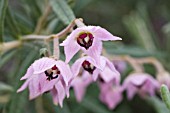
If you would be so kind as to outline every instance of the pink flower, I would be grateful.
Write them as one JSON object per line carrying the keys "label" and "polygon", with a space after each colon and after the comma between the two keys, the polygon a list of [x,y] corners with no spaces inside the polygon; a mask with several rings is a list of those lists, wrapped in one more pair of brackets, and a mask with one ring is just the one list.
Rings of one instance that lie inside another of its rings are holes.
{"label": "pink flower", "polygon": [[83,75],[79,75],[75,77],[71,83],[72,88],[73,87],[76,98],[78,102],[81,102],[85,94],[86,90],[87,87],[93,82],[92,78],[87,71],[85,71],[81,74]]}
{"label": "pink flower", "polygon": [[114,36],[105,29],[98,26],[86,26],[75,29],[71,34],[70,34],[62,44],[59,45],[64,46],[64,50],[66,57],[66,62],[68,63],[72,58],[80,49],[82,50],[88,55],[95,59],[97,64],[100,59],[100,55],[102,50],[102,41],[115,40],[121,40],[121,38]]}
{"label": "pink flower", "polygon": [[100,56],[100,64],[102,65],[97,65],[95,62],[95,61],[92,57],[88,56],[84,56],[86,57],[83,57],[79,59],[73,64],[71,69],[74,74],[74,76],[76,76],[82,73],[87,72],[89,72],[86,74],[90,74],[88,75],[92,76],[93,80],[96,81],[99,75],[104,81],[108,82],[113,79],[117,79],[116,80],[118,83],[120,79],[120,75],[119,73],[115,68],[113,64],[106,58],[102,56]]}
{"label": "pink flower", "polygon": [[146,73],[133,73],[129,75],[125,80],[123,84],[124,91],[125,90],[127,90],[127,95],[129,100],[131,100],[137,92],[141,97],[145,97],[147,93],[148,94],[151,96],[153,96],[155,94],[155,90],[159,88],[159,84],[158,81],[157,81],[150,75]]}
{"label": "pink flower", "polygon": [[[65,63],[59,60],[57,61],[53,59],[45,57],[35,61],[28,69],[26,73],[21,79],[21,80],[25,80],[26,79],[25,83],[19,88],[17,92],[21,92],[22,91],[28,87],[30,92],[29,97],[31,99],[33,99],[47,91],[54,90],[56,89],[58,93],[59,96],[61,92],[57,89],[62,89],[63,86],[66,92],[66,86],[68,86],[70,81],[71,80],[73,76],[71,71],[68,65]],[[60,105],[61,104],[61,100],[59,100]],[[64,82],[62,83],[62,79]],[[55,86],[58,85],[59,83],[59,86]],[[62,86],[61,86],[61,82],[62,84]],[[62,96],[61,98],[63,98]],[[58,88],[59,87],[61,88]]]}
{"label": "pink flower", "polygon": [[120,85],[114,82],[116,81],[113,80],[107,83],[103,81],[99,81],[100,93],[99,97],[101,101],[107,105],[109,109],[113,109],[121,102],[123,98],[122,95],[122,91],[123,91]]}

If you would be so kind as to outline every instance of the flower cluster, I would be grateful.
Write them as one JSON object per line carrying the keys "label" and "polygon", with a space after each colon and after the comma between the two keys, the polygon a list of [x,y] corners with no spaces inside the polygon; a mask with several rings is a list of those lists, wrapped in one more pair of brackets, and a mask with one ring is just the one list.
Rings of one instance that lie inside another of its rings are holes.
{"label": "flower cluster", "polygon": [[[28,87],[30,92],[29,96],[31,100],[41,95],[46,92],[50,92],[53,98],[54,104],[58,104],[62,106],[63,101],[66,96],[69,97],[69,91],[70,87],[73,87],[77,101],[80,102],[85,94],[87,87],[96,80],[100,89],[100,93],[99,97],[101,101],[107,105],[110,109],[114,109],[122,100],[122,92],[126,90],[127,92],[128,99],[132,99],[135,94],[139,94],[141,97],[145,97],[145,95],[154,95],[155,91],[158,89],[160,84],[150,75],[143,73],[131,73],[124,81],[122,86],[120,83],[121,78],[120,74],[125,70],[126,66],[125,62],[110,61],[109,59],[102,55],[102,41],[109,41],[121,40],[121,38],[114,36],[105,29],[98,26],[85,26],[74,29],[60,45],[60,46],[64,46],[64,52],[66,57],[65,62],[60,60],[56,60],[51,57],[44,57],[40,59],[35,61],[28,69],[25,75],[20,80],[25,80],[24,84],[19,88],[17,92],[21,92]],[[80,58],[75,61],[71,66],[68,64],[75,54],[80,50],[83,52]]]}

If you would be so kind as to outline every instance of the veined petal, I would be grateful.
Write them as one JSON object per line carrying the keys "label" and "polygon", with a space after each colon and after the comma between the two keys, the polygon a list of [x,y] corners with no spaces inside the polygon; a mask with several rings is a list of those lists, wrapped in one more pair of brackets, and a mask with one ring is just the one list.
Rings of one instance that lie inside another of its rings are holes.
{"label": "veined petal", "polygon": [[73,75],[69,66],[69,65],[62,61],[58,60],[57,62],[56,60],[56,65],[60,71],[66,85],[67,87],[69,82],[73,77]]}
{"label": "veined petal", "polygon": [[110,80],[115,79],[115,81],[118,85],[120,81],[120,73],[116,70],[114,66],[107,58],[103,57],[100,58],[106,60],[106,65],[103,71],[102,70],[100,74],[101,76],[105,82],[109,82]]}
{"label": "veined petal", "polygon": [[122,100],[122,96],[121,92],[117,90],[118,91],[111,90],[109,91],[108,91],[106,95],[106,99],[105,100],[109,108],[110,109],[114,109]]}
{"label": "veined petal", "polygon": [[66,93],[65,95],[65,90],[61,82],[62,81],[60,81],[56,83],[55,87],[57,91],[58,97],[58,101],[61,107],[63,106],[63,101],[65,97]]}
{"label": "veined petal", "polygon": [[[85,56],[81,58],[80,58],[77,60],[75,62],[72,66],[71,69],[74,75],[74,77],[78,75],[79,72],[81,67],[82,67],[82,64],[85,60],[89,62],[97,68],[102,69],[103,69],[106,63],[106,61],[101,59],[100,62],[101,65],[97,65],[96,61],[91,57],[89,56]],[[95,77],[94,78],[95,80]]]}
{"label": "veined petal", "polygon": [[86,57],[81,57],[83,58],[80,58],[77,60],[75,62],[71,67],[72,73],[73,71],[73,76],[76,77],[79,73],[81,66],[82,68],[82,63],[85,61]]}
{"label": "veined petal", "polygon": [[26,74],[19,80],[24,80],[29,78],[29,77],[33,75],[34,70],[32,64],[27,70]]}
{"label": "veined petal", "polygon": [[30,80],[28,80],[30,79],[26,80],[22,86],[17,90],[17,93],[22,91],[28,87]]}
{"label": "veined petal", "polygon": [[120,76],[116,74],[118,73],[114,73],[110,68],[109,70],[108,66],[106,66],[103,71],[100,72],[101,78],[106,82],[108,82],[112,80],[112,79],[116,79],[118,77],[116,76]]}
{"label": "veined petal", "polygon": [[136,87],[131,84],[130,83],[128,87],[127,85],[127,96],[129,100],[131,100],[137,92],[138,90]]}
{"label": "veined petal", "polygon": [[29,99],[31,100],[42,94],[42,90],[41,85],[39,80],[39,76],[37,75],[36,74],[34,78],[30,80],[29,85]]}
{"label": "veined petal", "polygon": [[76,39],[80,33],[89,31],[89,27],[85,26],[86,27],[81,27],[76,29],[72,31],[70,35],[68,35],[66,39],[59,45],[61,46],[65,46],[76,40]]}
{"label": "veined petal", "polygon": [[98,77],[100,72],[102,71],[98,69],[95,69],[92,75],[93,80],[96,81]]}
{"label": "veined petal", "polygon": [[97,65],[101,65],[100,62],[100,57],[102,50],[102,42],[99,40],[95,38],[94,39],[92,46],[87,50],[86,50],[83,48],[82,50],[88,55],[94,59],[95,59],[95,62],[96,60]]}
{"label": "veined petal", "polygon": [[76,43],[78,42],[73,41],[68,44],[69,45],[64,46],[64,52],[66,56],[65,62],[68,63],[72,58],[80,49],[81,47]]}
{"label": "veined petal", "polygon": [[53,67],[55,65],[56,61],[54,59],[46,57],[44,57],[40,59],[35,61],[32,65],[34,70],[34,74],[38,74],[44,72],[49,69]]}
{"label": "veined petal", "polygon": [[74,78],[71,84],[71,87],[72,85],[76,96],[76,100],[79,102],[81,102],[85,94],[87,86],[92,82],[92,79],[88,72],[84,71],[83,75],[82,76],[82,77],[77,76],[75,79]]}
{"label": "veined petal", "polygon": [[54,88],[49,92],[51,92],[53,100],[53,103],[56,105],[58,105],[59,100],[58,99],[58,93],[56,88]]}
{"label": "veined petal", "polygon": [[[58,78],[50,80],[51,81],[47,80],[46,74],[45,76],[45,73],[40,74],[42,75],[38,75],[39,77],[39,81],[42,91],[41,89],[42,93],[43,93],[48,91],[52,89],[53,89],[53,88],[55,85],[62,77],[59,75]],[[37,82],[38,82],[38,81],[37,80]]]}
{"label": "veined petal", "polygon": [[149,75],[145,73],[133,73],[135,74],[131,74],[127,79],[127,81],[129,81],[135,85],[138,86],[142,85],[149,77],[150,79],[150,75]]}
{"label": "veined petal", "polygon": [[94,37],[96,37],[100,40],[106,41],[111,40],[122,40],[122,39],[116,36],[114,36],[109,32],[105,29],[99,26],[95,26],[92,30],[93,34],[94,32]]}

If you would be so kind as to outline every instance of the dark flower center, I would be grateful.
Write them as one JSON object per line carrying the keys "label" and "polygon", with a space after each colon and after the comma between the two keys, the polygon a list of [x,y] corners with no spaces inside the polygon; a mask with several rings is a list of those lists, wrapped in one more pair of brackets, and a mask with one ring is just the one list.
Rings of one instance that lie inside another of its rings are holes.
{"label": "dark flower center", "polygon": [[[55,66],[57,65],[53,66],[50,70],[45,71],[46,76],[48,81],[50,81],[54,79],[58,78],[58,76],[60,73],[59,69]],[[53,74],[56,74],[56,76],[53,76]]]}
{"label": "dark flower center", "polygon": [[86,50],[89,49],[90,46],[92,46],[93,40],[94,38],[92,34],[90,33],[83,33],[79,35],[77,39],[77,43],[81,46],[85,48]]}
{"label": "dark flower center", "polygon": [[93,74],[93,71],[97,68],[90,63],[90,62],[85,60],[82,64],[82,66],[84,69],[85,70],[89,72],[91,74]]}
{"label": "dark flower center", "polygon": [[103,80],[100,76],[98,80],[100,81],[98,82],[105,83],[104,78]]}

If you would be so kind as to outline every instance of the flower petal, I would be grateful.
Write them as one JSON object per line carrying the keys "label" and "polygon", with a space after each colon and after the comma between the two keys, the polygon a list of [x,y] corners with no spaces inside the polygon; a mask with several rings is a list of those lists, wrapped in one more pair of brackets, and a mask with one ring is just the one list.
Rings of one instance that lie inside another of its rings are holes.
{"label": "flower petal", "polygon": [[76,43],[78,42],[73,41],[68,44],[69,45],[64,46],[64,52],[66,57],[65,62],[68,63],[72,58],[80,49],[81,47]]}
{"label": "flower petal", "polygon": [[100,58],[106,61],[106,65],[104,69],[101,73],[101,76],[105,82],[109,82],[110,80],[115,79],[115,81],[118,85],[120,81],[120,73],[117,71],[112,63],[113,62],[110,62],[106,57],[102,57]]}
{"label": "flower petal", "polygon": [[56,89],[57,88],[53,88],[50,92],[51,92],[53,100],[53,103],[56,105],[58,105],[59,100],[58,99],[58,93]]}
{"label": "flower petal", "polygon": [[117,76],[120,76],[116,74],[113,72],[113,71],[108,68],[108,66],[106,66],[103,71],[100,72],[101,78],[106,82],[108,82],[115,78],[116,80]]}
{"label": "flower petal", "polygon": [[92,79],[88,72],[84,71],[83,75],[82,76],[82,77],[77,76],[75,79],[74,78],[71,84],[71,87],[72,85],[76,96],[77,101],[80,102],[81,102],[83,98],[86,91],[87,86],[92,82]]}
{"label": "flower petal", "polygon": [[73,75],[69,66],[69,65],[64,62],[60,60],[58,60],[57,62],[56,60],[56,65],[60,71],[66,85],[67,87],[69,82],[73,77]]}
{"label": "flower petal", "polygon": [[28,87],[30,80],[28,80],[30,79],[26,80],[22,86],[17,90],[17,93],[22,91]]}
{"label": "flower petal", "polygon": [[57,91],[58,97],[58,101],[61,107],[63,106],[63,101],[65,97],[66,93],[65,95],[65,90],[61,82],[60,81],[56,83],[55,87]]}
{"label": "flower petal", "polygon": [[109,109],[114,109],[122,100],[122,96],[121,92],[117,90],[115,91],[113,90],[109,90],[111,91],[107,92],[105,102],[106,100],[107,106],[108,104]]}
{"label": "flower petal", "polygon": [[32,64],[27,70],[26,74],[19,80],[24,80],[29,78],[29,77],[33,75],[34,70]]}
{"label": "flower petal", "polygon": [[93,34],[94,32],[95,37],[96,37],[101,40],[105,41],[112,40],[122,40],[122,39],[116,36],[114,36],[109,32],[105,29],[99,26],[96,26],[96,27],[92,29]]}
{"label": "flower petal", "polygon": [[94,38],[92,46],[87,50],[83,49],[85,48],[82,49],[85,53],[91,57],[96,61],[97,65],[101,65],[100,62],[100,57],[102,50],[102,42],[99,40],[95,38]]}
{"label": "flower petal", "polygon": [[41,85],[39,81],[39,76],[38,75],[34,75],[36,76],[30,80],[29,85],[29,99],[31,100],[42,94],[42,90]]}
{"label": "flower petal", "polygon": [[131,84],[129,84],[129,86],[127,88],[127,96],[129,100],[131,100],[137,92],[138,90],[136,87]]}
{"label": "flower petal", "polygon": [[83,58],[80,58],[77,60],[75,62],[71,67],[71,69],[73,73],[74,77],[76,77],[79,73],[81,66],[82,68],[82,63],[85,61],[86,57],[81,57]]}
{"label": "flower petal", "polygon": [[34,70],[34,74],[38,74],[44,72],[49,69],[53,67],[54,66],[56,61],[54,59],[46,57],[44,57],[40,59],[35,61],[32,65]]}
{"label": "flower petal", "polygon": [[[61,79],[61,76],[58,77],[58,78],[50,80],[51,81],[47,80],[47,77],[46,76],[43,72],[40,76],[39,74],[39,83],[41,87],[42,91],[41,89],[42,93],[43,93],[48,91],[52,89],[53,89],[53,88],[57,82]],[[38,82],[38,81],[37,80],[37,82]]]}
{"label": "flower petal", "polygon": [[92,75],[93,80],[96,81],[99,75],[100,71],[99,69],[95,69]]}

